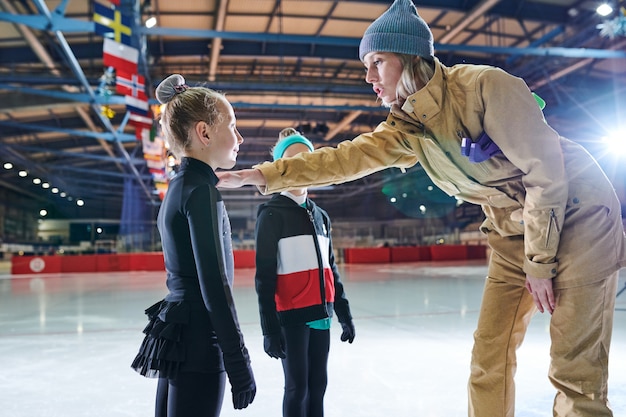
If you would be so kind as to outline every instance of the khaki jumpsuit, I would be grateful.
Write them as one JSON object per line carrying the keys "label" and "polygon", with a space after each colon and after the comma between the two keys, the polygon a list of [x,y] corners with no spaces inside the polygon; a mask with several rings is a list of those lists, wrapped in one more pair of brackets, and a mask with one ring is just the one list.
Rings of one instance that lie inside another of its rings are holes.
{"label": "khaki jumpsuit", "polygon": [[[554,405],[554,416],[612,417],[607,398],[608,358],[612,328],[618,269],[626,265],[626,242],[621,218],[620,203],[611,184],[594,159],[579,145],[558,135],[545,121],[525,82],[497,68],[478,65],[445,66],[435,59],[435,75],[423,89],[408,97],[402,107],[393,106],[387,119],[372,132],[341,143],[335,148],[328,147],[294,157],[256,166],[266,178],[265,194],[294,188],[337,184],[353,180],[389,167],[407,168],[419,163],[437,186],[450,195],[482,206],[486,218],[481,226],[492,250],[473,350],[469,386],[469,415],[479,417],[514,416],[514,375],[516,367],[516,349],[520,346],[529,322],[536,310],[532,297],[524,287],[526,275],[552,280],[557,304],[550,323],[551,346],[549,378],[557,390]],[[477,139],[484,131],[502,151],[483,162],[473,163],[461,153],[461,138]]]}

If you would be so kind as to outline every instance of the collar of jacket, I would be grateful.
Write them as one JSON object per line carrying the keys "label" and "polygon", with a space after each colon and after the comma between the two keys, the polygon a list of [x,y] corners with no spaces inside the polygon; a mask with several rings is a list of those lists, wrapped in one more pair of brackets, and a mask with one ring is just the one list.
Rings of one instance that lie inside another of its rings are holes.
{"label": "collar of jacket", "polygon": [[216,185],[219,179],[213,170],[209,165],[204,162],[194,158],[188,157],[182,157],[180,165],[179,172],[188,171],[192,171],[199,172],[209,177],[209,181],[211,185]]}
{"label": "collar of jacket", "polygon": [[441,105],[443,101],[443,91],[445,87],[445,73],[446,68],[435,56],[435,74],[425,87],[408,97],[405,102],[401,107],[393,104],[391,112],[398,118],[402,118],[402,113],[410,115],[413,123],[417,121],[422,124],[426,123],[441,111]]}
{"label": "collar of jacket", "polygon": [[[267,208],[273,207],[284,208],[295,208],[302,209],[302,207],[289,197],[279,194],[274,194],[270,200],[258,206],[258,213]],[[306,204],[308,210],[313,211],[316,206],[314,202],[307,197]]]}

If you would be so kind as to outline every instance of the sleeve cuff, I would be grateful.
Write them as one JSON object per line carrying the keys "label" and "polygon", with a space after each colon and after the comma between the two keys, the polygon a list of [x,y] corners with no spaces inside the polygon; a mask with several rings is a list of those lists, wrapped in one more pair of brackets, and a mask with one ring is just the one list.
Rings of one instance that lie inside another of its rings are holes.
{"label": "sleeve cuff", "polygon": [[524,272],[529,275],[536,278],[547,279],[551,279],[557,277],[558,266],[558,262],[548,263],[547,264],[541,263],[536,263],[529,260],[525,257],[524,264]]}
{"label": "sleeve cuff", "polygon": [[276,183],[276,180],[279,176],[278,172],[270,162],[265,162],[254,166],[251,168],[259,170],[265,179],[267,185],[263,186],[257,186],[257,188],[262,195],[266,195],[274,193],[276,191],[271,189],[270,184]]}

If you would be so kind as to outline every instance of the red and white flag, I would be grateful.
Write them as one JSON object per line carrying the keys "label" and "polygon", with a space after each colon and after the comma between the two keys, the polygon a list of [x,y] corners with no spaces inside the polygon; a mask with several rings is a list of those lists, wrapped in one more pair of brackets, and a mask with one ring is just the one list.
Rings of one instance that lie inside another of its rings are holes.
{"label": "red and white flag", "polygon": [[117,70],[116,73],[116,92],[122,95],[126,95],[139,98],[145,98],[145,78],[138,74],[132,74]]}
{"label": "red and white flag", "polygon": [[139,132],[137,136],[141,137],[141,133],[140,129],[144,128],[147,129],[151,129],[153,125],[153,118],[134,113],[129,113],[129,118],[128,123],[136,127]]}
{"label": "red and white flag", "polygon": [[116,42],[108,38],[104,38],[103,45],[103,62],[105,66],[110,66],[114,68],[118,71],[124,72],[130,74],[134,74],[138,72],[138,51],[137,49],[121,43]]}

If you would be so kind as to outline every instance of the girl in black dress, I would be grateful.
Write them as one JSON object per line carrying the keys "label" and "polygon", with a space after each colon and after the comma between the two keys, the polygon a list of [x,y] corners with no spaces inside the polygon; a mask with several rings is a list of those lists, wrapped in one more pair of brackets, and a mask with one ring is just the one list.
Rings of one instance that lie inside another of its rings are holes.
{"label": "girl in black dress", "polygon": [[232,107],[223,95],[204,87],[188,87],[182,76],[175,74],[162,81],[156,91],[157,100],[166,105],[161,117],[162,127],[173,154],[180,158],[180,168],[171,181],[158,215],[157,224],[162,242],[169,294],[146,311],[150,321],[144,332],[146,336],[131,367],[146,377],[158,377],[155,417],[216,416],[220,414],[227,376],[232,387],[232,397],[235,410],[245,408],[254,400],[256,388],[249,357],[239,326],[232,293],[234,270],[230,225],[222,198],[215,186],[218,180],[214,172],[216,168],[230,169],[235,165],[238,149],[243,140],[236,127],[236,121]]}

